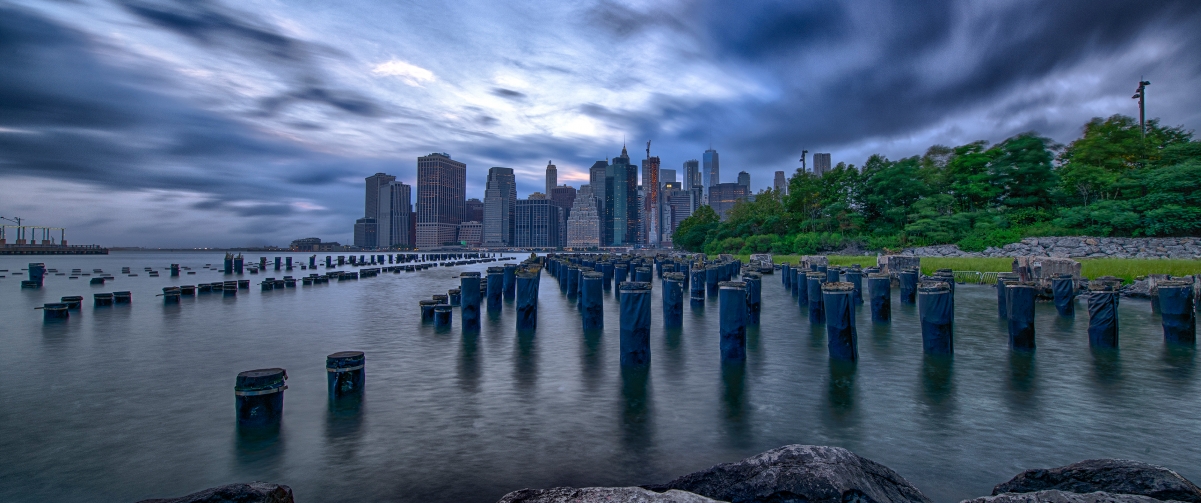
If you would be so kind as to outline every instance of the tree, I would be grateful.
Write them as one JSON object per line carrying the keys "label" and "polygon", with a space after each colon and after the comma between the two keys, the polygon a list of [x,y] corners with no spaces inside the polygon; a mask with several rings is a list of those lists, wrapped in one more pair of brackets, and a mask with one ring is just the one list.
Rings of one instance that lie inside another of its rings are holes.
{"label": "tree", "polygon": [[716,212],[709,205],[702,205],[687,218],[681,221],[673,235],[673,244],[678,246],[688,251],[699,252],[703,250],[706,238],[709,232],[718,226],[720,219]]}
{"label": "tree", "polygon": [[1002,187],[1001,204],[1010,208],[1049,208],[1053,201],[1053,194],[1059,184],[1052,163],[1051,140],[1039,136],[1035,133],[1027,132],[1008,139],[999,145],[999,155],[989,163],[989,168],[994,184]]}

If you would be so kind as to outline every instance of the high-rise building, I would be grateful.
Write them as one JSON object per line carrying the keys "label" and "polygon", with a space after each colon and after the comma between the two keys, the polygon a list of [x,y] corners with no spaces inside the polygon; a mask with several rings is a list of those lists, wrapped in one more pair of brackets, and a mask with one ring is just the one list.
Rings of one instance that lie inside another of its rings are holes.
{"label": "high-rise building", "polygon": [[482,223],[478,221],[465,221],[459,225],[459,240],[464,246],[471,247],[477,247],[481,245],[482,239]]}
{"label": "high-rise building", "polygon": [[465,205],[463,221],[472,221],[483,222],[484,210],[484,202],[477,198],[466,199]]}
{"label": "high-rise building", "polygon": [[517,200],[515,215],[516,220],[514,246],[524,248],[558,248],[559,227],[562,222],[564,211],[547,199],[531,199]]}
{"label": "high-rise building", "polygon": [[558,186],[557,183],[557,167],[549,160],[545,173],[545,184],[546,194],[552,194],[553,189]]}
{"label": "high-rise building", "polygon": [[695,188],[688,190],[681,190],[675,191],[668,197],[668,205],[670,208],[671,217],[670,222],[670,231],[673,234],[683,220],[691,216],[694,210],[699,207],[699,200],[701,192]]}
{"label": "high-rise building", "polygon": [[503,247],[512,246],[514,242],[515,223],[516,187],[514,171],[510,168],[494,167],[489,169],[485,192],[483,224],[483,245],[487,247]]}
{"label": "high-rise building", "polygon": [[644,218],[642,222],[644,229],[644,243],[651,248],[658,246],[660,233],[659,222],[660,180],[659,182],[660,160],[659,156],[649,156],[649,141],[648,144],[648,158],[642,162],[642,178],[643,196],[642,207]]}
{"label": "high-rise building", "polygon": [[608,159],[601,161],[596,161],[591,167],[589,171],[589,184],[596,202],[598,215],[601,220],[601,242],[607,245],[610,241],[606,234],[605,228],[606,202],[608,196],[606,190],[606,179],[608,168]]}
{"label": "high-rise building", "polygon": [[737,176],[737,183],[744,186],[748,188],[749,192],[750,182],[750,175],[745,171],[740,171]]}
{"label": "high-rise building", "polygon": [[788,184],[784,171],[776,171],[773,186],[776,191],[782,194],[787,194]]}
{"label": "high-rise building", "polygon": [[376,218],[379,211],[379,191],[380,187],[388,183],[396,180],[395,176],[382,173],[377,173],[373,175],[365,178],[366,182],[365,205],[364,217],[369,218]]}
{"label": "high-rise building", "polygon": [[377,247],[377,223],[375,218],[361,218],[356,220],[354,227],[354,246],[365,249],[373,249]]}
{"label": "high-rise building", "polygon": [[417,204],[416,247],[424,249],[435,248],[447,243],[457,242],[458,226],[462,221],[464,209],[466,186],[466,164],[455,161],[446,153],[432,153],[418,158],[417,179]]}
{"label": "high-rise building", "polygon": [[710,188],[720,183],[719,154],[711,148],[703,153],[703,172],[705,192],[706,196],[708,196]]}
{"label": "high-rise building", "polygon": [[820,176],[831,170],[831,153],[813,153],[813,173],[818,176]]}
{"label": "high-rise building", "polygon": [[640,211],[638,204],[637,188],[638,168],[630,162],[627,150],[624,145],[621,155],[613,159],[611,164],[607,167],[606,180],[605,231],[608,246],[623,246],[636,244],[638,235],[638,215]]}
{"label": "high-rise building", "polygon": [[695,186],[704,186],[700,171],[698,160],[692,159],[693,160],[688,160],[683,163],[684,177],[684,186],[685,190],[690,190]]}
{"label": "high-rise building", "polygon": [[411,186],[398,181],[392,181],[380,186],[378,194],[378,205],[379,209],[376,219],[378,229],[376,234],[378,247],[386,249],[398,248],[407,249],[413,247],[413,237],[409,234],[410,224],[409,219],[412,211],[411,200]]}
{"label": "high-rise building", "polygon": [[600,216],[597,210],[597,205],[591,189],[591,185],[582,185],[576,195],[573,206],[567,221],[567,236],[566,247],[581,249],[595,248],[601,246]]}
{"label": "high-rise building", "polygon": [[660,187],[662,188],[665,183],[673,182],[677,182],[677,170],[673,169],[660,169],[659,173],[659,177]]}
{"label": "high-rise building", "polygon": [[567,185],[552,187],[549,197],[552,203],[563,210],[564,222],[559,228],[560,234],[558,242],[562,244],[567,242],[567,227],[566,222],[569,218],[577,196],[577,192],[575,188]]}
{"label": "high-rise building", "polygon": [[709,205],[719,216],[723,220],[725,220],[729,211],[737,202],[746,200],[749,195],[749,191],[747,187],[741,184],[735,183],[720,183],[710,187],[709,198]]}

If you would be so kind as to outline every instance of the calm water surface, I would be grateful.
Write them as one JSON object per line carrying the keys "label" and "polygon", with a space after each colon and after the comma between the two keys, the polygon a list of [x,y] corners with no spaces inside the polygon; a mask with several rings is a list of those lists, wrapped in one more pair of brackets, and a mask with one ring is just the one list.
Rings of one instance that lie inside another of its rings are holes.
{"label": "calm water surface", "polygon": [[[226,277],[200,267],[209,262],[220,268],[222,253],[117,253],[94,257],[0,257],[0,350],[0,502],[121,501],[173,496],[236,481],[265,480],[291,485],[300,501],[493,502],[508,491],[525,487],[624,485],[663,482],[681,474],[791,443],[838,445],[892,467],[939,503],[988,494],[992,486],[1027,468],[1053,466],[1093,457],[1121,457],[1165,465],[1201,482],[1201,400],[1193,350],[1165,349],[1159,320],[1144,301],[1122,299],[1120,352],[1092,352],[1087,344],[1085,302],[1079,301],[1077,320],[1059,318],[1051,304],[1037,305],[1037,351],[1032,355],[1011,354],[990,287],[960,285],[956,295],[956,352],[951,362],[923,358],[916,310],[893,299],[893,323],[873,326],[865,308],[858,315],[860,363],[850,368],[830,364],[823,325],[812,326],[775,274],[764,278],[762,326],[749,329],[746,365],[726,368],[719,363],[717,303],[686,308],[682,330],[663,330],[658,283],[653,294],[652,364],[648,374],[623,373],[618,364],[617,302],[608,296],[604,332],[584,334],[575,305],[560,294],[554,279],[543,274],[536,336],[516,336],[513,303],[485,318],[478,333],[463,333],[457,311],[453,329],[441,332],[420,323],[417,301],[458,285],[458,272],[487,268],[481,264],[260,293],[256,282],[265,276],[306,275],[302,270],[242,276],[256,284],[236,297],[203,294],[166,307],[156,295],[163,286],[219,281]],[[232,388],[238,371],[283,366],[290,377],[281,432],[271,439],[240,438],[235,431]],[[367,353],[367,393],[357,409],[331,409],[326,392],[324,356],[347,349]],[[41,290],[20,290],[21,270],[31,260],[62,271],[100,268],[118,278],[102,287],[50,274]],[[35,307],[67,295],[85,295],[84,307],[65,322],[45,324]],[[133,305],[95,309],[91,293],[132,290]],[[193,266],[194,276],[149,278],[143,267]],[[119,274],[128,265],[139,277]]]}

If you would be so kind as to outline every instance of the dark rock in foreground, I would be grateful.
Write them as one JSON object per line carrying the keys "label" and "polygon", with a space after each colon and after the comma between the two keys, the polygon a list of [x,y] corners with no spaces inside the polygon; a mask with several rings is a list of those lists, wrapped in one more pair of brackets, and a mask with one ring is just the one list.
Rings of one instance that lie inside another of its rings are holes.
{"label": "dark rock in foreground", "polygon": [[1116,494],[1104,492],[1074,493],[1055,490],[1046,490],[1042,491],[1018,493],[1005,493],[997,495],[965,500],[959,503],[1161,503],[1161,501],[1147,496],[1128,494]]}
{"label": "dark rock in foreground", "polygon": [[244,483],[231,484],[208,489],[181,497],[169,499],[152,499],[144,500],[137,503],[294,503],[292,491],[290,487],[283,485],[261,482],[253,482],[248,484]]}
{"label": "dark rock in foreground", "polygon": [[646,487],[655,491],[682,490],[733,503],[930,503],[929,499],[896,472],[880,464],[838,447],[799,445],[787,445],[737,462],[718,465],[706,470],[683,476],[666,484]]}
{"label": "dark rock in foreground", "polygon": [[712,499],[688,492],[673,490],[660,493],[637,487],[609,487],[575,488],[562,487],[550,489],[526,489],[515,491],[504,496],[499,503],[719,503]]}
{"label": "dark rock in foreground", "polygon": [[1057,490],[1075,493],[1107,492],[1112,495],[1121,494],[1145,496],[1164,501],[1175,500],[1192,503],[1201,503],[1201,489],[1172,470],[1163,467],[1135,461],[1108,459],[1093,459],[1056,468],[1026,470],[1009,481],[995,486],[993,495],[1004,493],[1029,493],[1047,490]]}

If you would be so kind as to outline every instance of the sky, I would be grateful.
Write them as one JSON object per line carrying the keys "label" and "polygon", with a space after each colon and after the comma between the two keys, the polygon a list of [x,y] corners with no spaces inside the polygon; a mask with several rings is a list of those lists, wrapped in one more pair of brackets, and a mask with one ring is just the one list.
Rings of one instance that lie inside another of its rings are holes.
{"label": "sky", "polygon": [[283,246],[302,236],[349,243],[355,219],[363,216],[364,178],[381,171],[414,185],[417,157],[441,151],[468,165],[468,197],[482,197],[489,166],[514,168],[520,197],[543,190],[546,162],[556,164],[559,182],[579,187],[594,161],[618,156],[625,141],[634,160],[644,158],[647,140],[665,168],[677,168],[711,146],[720,153],[722,181],[733,181],[740,170],[750,173],[754,191],[769,187],[775,170],[796,171],[802,150],[832,153],[833,161],[859,165],[876,152],[893,159],[921,154],[933,144],[957,145],[979,140],[995,142],[1031,130],[1064,144],[1073,140],[1089,118],[1139,113],[1132,95],[1140,79],[1148,79],[1148,117],[1198,130],[1201,121],[1201,1],[808,1],[509,2],[483,1],[286,1],[0,0],[0,217],[24,217],[28,224],[65,227],[71,244],[161,247]]}

